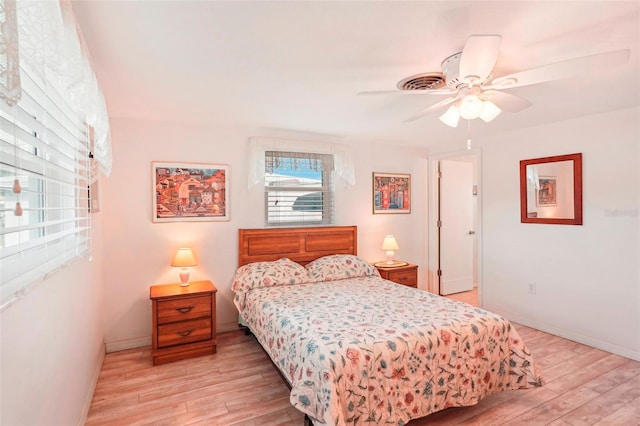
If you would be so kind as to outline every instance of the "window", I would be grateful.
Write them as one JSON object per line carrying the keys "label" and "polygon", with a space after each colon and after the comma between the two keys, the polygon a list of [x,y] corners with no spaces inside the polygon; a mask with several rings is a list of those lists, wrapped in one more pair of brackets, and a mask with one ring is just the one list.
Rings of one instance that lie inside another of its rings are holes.
{"label": "window", "polygon": [[84,53],[82,37],[74,17],[71,2],[20,2],[0,0],[0,133],[0,311],[9,306],[24,293],[29,284],[63,266],[71,260],[88,252],[90,245],[89,187],[102,171],[108,176],[112,165],[109,125],[105,102],[94,73]]}
{"label": "window", "polygon": [[22,288],[72,259],[87,252],[89,247],[88,181],[89,167],[88,132],[87,127],[63,98],[50,84],[39,81],[23,69],[21,74],[22,86],[22,97],[16,105],[10,106],[0,101],[0,264],[1,302],[3,306],[11,301]]}
{"label": "window", "polygon": [[333,155],[325,154],[273,151],[265,151],[265,213],[267,226],[296,226],[334,224],[333,163]]}

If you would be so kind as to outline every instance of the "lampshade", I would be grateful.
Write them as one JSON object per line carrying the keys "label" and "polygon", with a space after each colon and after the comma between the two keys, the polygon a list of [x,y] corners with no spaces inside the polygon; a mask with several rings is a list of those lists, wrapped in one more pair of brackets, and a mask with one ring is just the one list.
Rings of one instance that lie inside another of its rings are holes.
{"label": "lampshade", "polygon": [[197,264],[195,257],[191,248],[179,248],[177,251],[175,256],[170,266],[181,267],[187,267],[196,266]]}
{"label": "lampshade", "polygon": [[383,241],[382,248],[381,246],[382,250],[397,250],[400,248],[399,247],[395,238],[391,235],[386,235]]}
{"label": "lampshade", "polygon": [[469,120],[477,118],[481,115],[484,107],[484,103],[480,100],[478,96],[473,94],[468,95],[464,96],[460,103],[459,111],[462,118]]}
{"label": "lampshade", "polygon": [[483,107],[481,112],[479,116],[483,121],[488,122],[492,121],[495,118],[501,113],[501,109],[492,102],[487,100],[483,101]]}
{"label": "lampshade", "polygon": [[460,117],[460,113],[456,105],[452,105],[443,115],[438,118],[445,124],[453,128],[457,127]]}

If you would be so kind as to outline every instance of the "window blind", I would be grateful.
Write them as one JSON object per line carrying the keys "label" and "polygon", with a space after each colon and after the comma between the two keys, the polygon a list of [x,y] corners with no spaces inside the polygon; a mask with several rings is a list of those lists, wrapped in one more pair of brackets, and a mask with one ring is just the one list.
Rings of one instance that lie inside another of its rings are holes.
{"label": "window blind", "polygon": [[333,155],[327,154],[275,151],[265,151],[265,220],[267,226],[296,226],[334,224],[334,210]]}
{"label": "window blind", "polygon": [[52,81],[41,81],[27,70],[21,67],[22,95],[17,104],[10,106],[0,101],[0,302],[2,307],[8,306],[31,283],[88,251],[90,235],[90,217],[88,212],[89,152],[89,130]]}

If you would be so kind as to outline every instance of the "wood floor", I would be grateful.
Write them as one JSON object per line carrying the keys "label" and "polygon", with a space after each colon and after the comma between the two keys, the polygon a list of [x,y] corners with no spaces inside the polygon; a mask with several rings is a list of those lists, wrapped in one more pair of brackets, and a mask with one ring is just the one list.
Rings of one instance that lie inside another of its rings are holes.
{"label": "wood floor", "polygon": [[462,302],[470,304],[473,306],[478,306],[478,288],[474,286],[472,290],[453,294],[446,296],[445,297]]}
{"label": "wood floor", "polygon": [[[303,415],[289,405],[287,388],[254,338],[239,331],[220,334],[217,354],[156,366],[152,365],[149,347],[106,354],[86,425],[92,425],[303,425]],[[517,329],[540,365],[546,385],[540,388],[507,392],[489,396],[474,407],[451,408],[411,422],[407,426],[469,424],[476,425],[640,425],[640,363],[517,324]]]}

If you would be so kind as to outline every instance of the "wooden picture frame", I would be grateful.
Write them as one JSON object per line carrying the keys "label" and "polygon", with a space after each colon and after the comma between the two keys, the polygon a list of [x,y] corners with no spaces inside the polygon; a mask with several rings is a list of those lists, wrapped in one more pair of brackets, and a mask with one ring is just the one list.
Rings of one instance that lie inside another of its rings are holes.
{"label": "wooden picture frame", "polygon": [[227,165],[200,163],[152,162],[152,217],[154,222],[213,221],[229,221],[229,198],[230,167]]}
{"label": "wooden picture frame", "polygon": [[[520,209],[521,223],[573,225],[583,225],[582,153],[571,154],[520,160]],[[540,193],[542,179],[555,179],[553,193],[544,195],[541,200]]]}
{"label": "wooden picture frame", "polygon": [[372,179],[373,201],[372,199],[373,214],[406,214],[411,213],[411,174],[388,173],[372,172]]}

